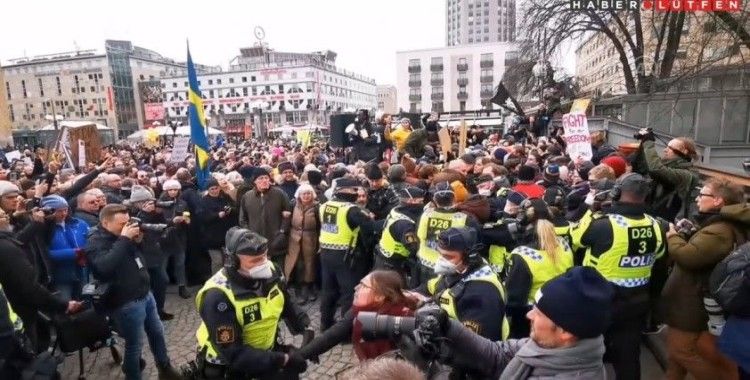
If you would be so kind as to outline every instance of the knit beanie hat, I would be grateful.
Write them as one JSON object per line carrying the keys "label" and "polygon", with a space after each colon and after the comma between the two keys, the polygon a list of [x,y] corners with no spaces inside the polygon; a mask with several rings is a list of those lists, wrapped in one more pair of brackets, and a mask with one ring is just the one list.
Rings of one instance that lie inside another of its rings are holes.
{"label": "knit beanie hat", "polygon": [[506,150],[501,148],[498,148],[494,150],[493,155],[494,159],[498,161],[499,164],[502,164],[506,155],[507,155],[507,151]]}
{"label": "knit beanie hat", "polygon": [[549,164],[545,169],[544,174],[543,172],[543,177],[546,181],[550,183],[554,183],[558,182],[560,177],[560,173],[558,165],[554,164]]}
{"label": "knit beanie hat", "polygon": [[314,186],[319,186],[322,181],[323,177],[321,172],[317,170],[311,170],[307,172],[307,178],[309,183]]}
{"label": "knit beanie hat", "polygon": [[587,181],[588,181],[588,176],[589,172],[594,166],[594,164],[590,161],[583,161],[579,166],[577,170],[579,176],[582,180]]}
{"label": "knit beanie hat", "polygon": [[524,165],[519,168],[518,177],[519,181],[533,181],[536,175],[536,171],[533,167],[526,165]]}
{"label": "knit beanie hat", "polygon": [[601,160],[601,164],[604,164],[612,168],[615,173],[616,179],[626,172],[627,163],[625,159],[619,156],[610,156]]}
{"label": "knit beanie hat", "polygon": [[604,333],[610,323],[612,299],[615,294],[611,284],[599,274],[596,269],[589,267],[575,267],[564,273],[554,278],[545,284],[535,295],[536,307],[559,327],[581,339],[594,338]]}
{"label": "knit beanie hat", "polygon": [[163,191],[172,190],[180,190],[181,186],[179,182],[175,180],[166,180],[162,186]]}
{"label": "knit beanie hat", "polygon": [[406,175],[406,170],[404,166],[400,164],[395,164],[390,167],[388,171],[388,180],[391,182],[404,182]]}
{"label": "knit beanie hat", "polygon": [[129,203],[132,204],[140,202],[155,200],[154,196],[149,189],[143,186],[138,185],[134,185],[131,189],[131,194],[129,199]]}
{"label": "knit beanie hat", "polygon": [[287,161],[284,161],[286,162],[279,163],[277,167],[279,173],[283,173],[286,170],[290,170],[294,171],[294,166],[291,162]]}
{"label": "knit beanie hat", "polygon": [[7,181],[0,181],[0,196],[5,196],[14,193],[18,194],[19,193],[19,189],[16,185],[11,182]]}
{"label": "knit beanie hat", "polygon": [[526,198],[522,193],[514,191],[510,191],[507,197],[507,202],[508,202],[517,206],[521,204]]}
{"label": "knit beanie hat", "polygon": [[383,172],[379,166],[377,164],[373,163],[369,163],[365,166],[364,170],[366,178],[370,180],[378,180],[383,178]]}
{"label": "knit beanie hat", "polygon": [[55,210],[68,208],[69,206],[66,200],[62,197],[56,194],[52,194],[42,198],[40,204],[42,208],[49,208]]}

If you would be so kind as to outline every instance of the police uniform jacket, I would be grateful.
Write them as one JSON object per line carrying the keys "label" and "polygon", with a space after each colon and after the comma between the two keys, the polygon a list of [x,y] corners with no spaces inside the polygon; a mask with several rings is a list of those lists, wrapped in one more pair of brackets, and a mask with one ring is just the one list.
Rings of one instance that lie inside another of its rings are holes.
{"label": "police uniform jacket", "polygon": [[[251,376],[260,376],[269,374],[282,368],[284,364],[284,352],[274,351],[276,344],[272,343],[270,349],[255,348],[242,339],[248,323],[266,323],[263,313],[270,313],[252,304],[239,310],[242,316],[243,324],[238,319],[238,311],[235,305],[221,289],[214,287],[205,290],[200,300],[197,299],[199,312],[208,336],[208,340],[218,353],[220,364],[228,366],[230,371]],[[267,280],[255,280],[241,276],[234,270],[223,269],[213,277],[219,276],[226,281],[225,285],[230,289],[233,297],[238,304],[247,299],[266,299],[270,302],[283,302],[280,318],[284,320],[293,334],[300,334],[309,325],[309,319],[305,313],[299,310],[293,302],[286,302],[289,298],[280,272],[274,268],[274,277]],[[277,333],[278,319],[275,325],[268,325],[268,331],[257,330],[259,334],[267,335],[265,341],[275,342]]]}

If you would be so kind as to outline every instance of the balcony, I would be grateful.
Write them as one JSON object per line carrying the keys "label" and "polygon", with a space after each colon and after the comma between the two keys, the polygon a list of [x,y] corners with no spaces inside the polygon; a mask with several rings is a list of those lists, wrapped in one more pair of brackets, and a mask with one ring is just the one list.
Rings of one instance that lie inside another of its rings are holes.
{"label": "balcony", "polygon": [[421,80],[409,80],[408,85],[409,83],[409,87],[420,87],[421,85]]}
{"label": "balcony", "polygon": [[433,86],[442,86],[444,83],[444,79],[440,78],[434,78],[436,79],[431,79],[430,84]]}
{"label": "balcony", "polygon": [[480,68],[492,68],[494,64],[494,61],[490,60],[483,60],[481,61],[480,62]]}
{"label": "balcony", "polygon": [[457,97],[458,100],[460,100],[464,101],[468,99],[468,93],[466,92],[458,92]]}
{"label": "balcony", "polygon": [[494,92],[491,90],[483,90],[480,92],[480,96],[483,100],[484,99],[490,98],[494,96]]}
{"label": "balcony", "polygon": [[444,93],[440,92],[441,93],[432,93],[431,96],[431,100],[435,101],[439,100],[443,100],[444,98]]}
{"label": "balcony", "polygon": [[457,66],[457,70],[460,71],[467,71],[468,69],[468,64],[466,63],[458,63]]}
{"label": "balcony", "polygon": [[431,64],[430,66],[430,70],[433,71],[443,71],[443,64],[441,63],[437,64]]}
{"label": "balcony", "polygon": [[412,102],[421,101],[422,98],[420,94],[415,94],[417,95],[409,95],[409,101]]}
{"label": "balcony", "polygon": [[408,72],[411,73],[416,73],[421,72],[421,65],[411,65],[409,66],[408,67]]}
{"label": "balcony", "polygon": [[457,81],[457,85],[460,86],[466,86],[468,83],[468,78],[458,78]]}
{"label": "balcony", "polygon": [[480,78],[480,82],[483,83],[492,83],[493,81],[493,76],[491,75],[487,76],[481,76]]}

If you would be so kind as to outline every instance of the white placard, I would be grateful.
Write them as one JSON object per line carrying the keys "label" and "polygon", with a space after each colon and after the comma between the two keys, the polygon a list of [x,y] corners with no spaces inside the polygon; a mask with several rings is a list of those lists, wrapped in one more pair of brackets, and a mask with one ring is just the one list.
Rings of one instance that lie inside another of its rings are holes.
{"label": "white placard", "polygon": [[188,136],[176,136],[174,140],[173,148],[171,153],[170,162],[182,162],[186,160],[188,156],[188,152],[190,137]]}
{"label": "white placard", "polygon": [[13,162],[13,160],[19,160],[23,157],[22,156],[20,152],[20,151],[16,150],[9,152],[5,153],[6,160],[10,163],[11,162]]}
{"label": "white placard", "polygon": [[86,156],[85,145],[85,141],[84,141],[80,139],[78,141],[78,164],[79,168],[84,168],[86,165]]}
{"label": "white placard", "polygon": [[572,160],[576,161],[580,158],[584,160],[590,160],[592,157],[591,140],[587,121],[587,117],[585,113],[576,112],[578,113],[570,113],[563,115],[562,120],[564,131],[564,138],[567,144],[566,151]]}

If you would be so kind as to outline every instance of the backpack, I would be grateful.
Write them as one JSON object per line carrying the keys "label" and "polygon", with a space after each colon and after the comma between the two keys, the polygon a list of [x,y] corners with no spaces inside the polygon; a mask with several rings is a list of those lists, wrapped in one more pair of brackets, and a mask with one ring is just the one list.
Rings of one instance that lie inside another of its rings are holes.
{"label": "backpack", "polygon": [[750,242],[741,245],[721,261],[713,270],[709,279],[709,291],[714,298],[728,314],[744,318],[750,318]]}

